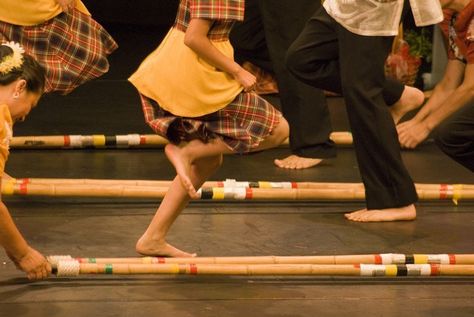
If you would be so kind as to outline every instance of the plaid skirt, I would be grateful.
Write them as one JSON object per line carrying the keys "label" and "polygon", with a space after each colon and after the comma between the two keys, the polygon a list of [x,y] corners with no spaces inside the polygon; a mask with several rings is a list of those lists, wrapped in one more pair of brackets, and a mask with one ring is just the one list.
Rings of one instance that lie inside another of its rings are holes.
{"label": "plaid skirt", "polygon": [[46,70],[46,92],[56,91],[66,95],[78,86],[89,80],[100,76],[109,70],[107,56],[118,47],[116,43],[103,27],[88,15],[76,10],[70,12],[61,14],[41,24],[32,26],[22,26],[14,25],[0,21],[0,42],[9,41],[20,43],[28,54],[34,57]]}
{"label": "plaid skirt", "polygon": [[228,105],[222,109],[207,115],[193,118],[176,116],[160,107],[157,102],[145,96],[140,94],[145,120],[148,125],[158,134],[166,138],[171,142],[177,144],[183,141],[189,141],[195,139],[199,139],[206,142],[214,138],[221,138],[228,147],[233,151],[237,153],[247,153],[258,146],[262,140],[266,138],[278,124],[280,121],[281,113],[265,100],[254,93],[246,93],[242,92]]}

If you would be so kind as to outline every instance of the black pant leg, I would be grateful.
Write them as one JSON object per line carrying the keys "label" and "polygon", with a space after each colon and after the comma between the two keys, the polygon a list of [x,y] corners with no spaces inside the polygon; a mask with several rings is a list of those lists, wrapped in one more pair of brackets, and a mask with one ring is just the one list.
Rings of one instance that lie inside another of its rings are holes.
{"label": "black pant leg", "polygon": [[[338,41],[336,33],[337,22],[328,15],[324,8],[320,8],[313,15],[307,23],[304,29],[290,47],[288,51],[287,58],[288,67],[291,73],[300,80],[310,85],[338,93],[342,94],[339,60],[339,52]],[[383,97],[389,107],[399,100],[404,90],[404,85],[396,80],[387,78],[384,84]]]}
{"label": "black pant leg", "polygon": [[401,207],[414,203],[417,199],[416,191],[412,180],[402,161],[396,128],[383,96],[383,91],[385,83],[384,64],[389,53],[393,39],[392,37],[362,36],[350,32],[338,24],[337,33],[339,44],[339,56],[342,88],[347,107],[348,114],[354,141],[354,145],[361,175],[365,186],[367,209],[379,209]]}
{"label": "black pant leg", "polygon": [[334,20],[328,16],[324,8],[320,7],[310,18],[301,32],[288,50],[286,60],[287,66],[289,70],[296,78],[309,85],[338,93],[342,93],[339,65],[339,54],[338,41],[336,33],[336,24]]}
{"label": "black pant leg", "polygon": [[446,120],[436,129],[435,140],[436,143],[441,150],[453,159],[467,168],[474,173],[474,102],[469,103]]}
{"label": "black pant leg", "polygon": [[236,23],[232,29],[229,36],[230,41],[234,49],[234,60],[240,64],[246,61],[248,61],[269,72],[274,72],[273,67],[267,47],[263,25],[262,18],[257,0],[247,0],[245,3],[245,12],[244,21]]}
{"label": "black pant leg", "polygon": [[303,83],[290,74],[286,66],[285,59],[288,48],[302,30],[308,18],[320,5],[319,1],[307,0],[300,0],[296,1],[290,0],[258,0],[265,32],[265,38],[279,88],[279,93],[281,100],[282,111],[290,126],[290,146],[293,153],[302,157],[323,158],[328,158],[336,155],[336,149],[333,142],[328,138],[332,130],[329,112],[323,91]]}

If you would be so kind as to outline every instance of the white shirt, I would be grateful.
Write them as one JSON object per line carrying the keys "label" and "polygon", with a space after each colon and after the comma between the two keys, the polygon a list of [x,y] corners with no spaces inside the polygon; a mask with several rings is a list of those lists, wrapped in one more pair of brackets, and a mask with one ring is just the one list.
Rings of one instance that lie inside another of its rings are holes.
{"label": "white shirt", "polygon": [[[325,0],[323,5],[329,15],[349,31],[359,35],[370,36],[393,36],[397,35],[403,8],[404,0]],[[443,13],[439,0],[410,0],[411,9],[417,26],[424,26],[438,23],[443,20]]]}

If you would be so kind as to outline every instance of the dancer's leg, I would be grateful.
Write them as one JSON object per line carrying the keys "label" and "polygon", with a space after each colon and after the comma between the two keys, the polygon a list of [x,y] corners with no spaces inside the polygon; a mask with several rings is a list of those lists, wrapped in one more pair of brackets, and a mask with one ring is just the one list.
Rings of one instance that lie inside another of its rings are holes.
{"label": "dancer's leg", "polygon": [[[155,256],[190,257],[195,255],[180,250],[167,243],[165,239],[168,232],[171,226],[179,215],[189,202],[190,198],[188,194],[188,190],[184,187],[179,176],[177,175],[170,186],[157,211],[144,234],[138,241],[136,247],[137,252],[143,255]],[[222,155],[200,158],[190,165],[189,176],[192,185],[198,188],[218,169],[222,161]]]}

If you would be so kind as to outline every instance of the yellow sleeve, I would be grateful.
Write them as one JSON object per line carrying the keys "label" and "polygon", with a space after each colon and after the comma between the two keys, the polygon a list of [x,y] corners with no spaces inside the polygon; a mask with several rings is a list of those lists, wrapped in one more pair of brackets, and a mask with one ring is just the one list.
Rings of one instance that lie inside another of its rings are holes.
{"label": "yellow sleeve", "polygon": [[12,121],[8,106],[4,105],[0,105],[0,178],[3,174],[5,165],[9,155],[9,148],[10,140],[12,136]]}

